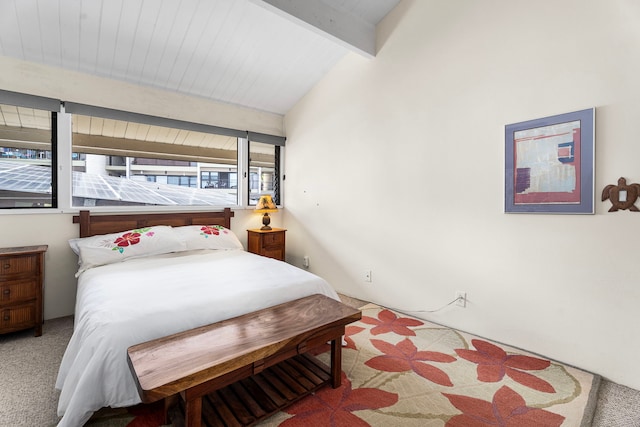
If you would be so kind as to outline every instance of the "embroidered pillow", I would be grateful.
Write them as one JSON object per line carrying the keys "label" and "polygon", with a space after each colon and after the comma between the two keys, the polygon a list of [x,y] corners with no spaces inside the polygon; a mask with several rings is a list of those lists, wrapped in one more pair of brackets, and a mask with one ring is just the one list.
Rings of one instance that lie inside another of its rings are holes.
{"label": "embroidered pillow", "polygon": [[173,230],[186,245],[187,250],[208,249],[219,249],[223,250],[234,249],[244,249],[242,244],[237,237],[231,230],[219,225],[196,225],[192,226],[173,227]]}
{"label": "embroidered pillow", "polygon": [[69,240],[69,244],[79,258],[79,273],[93,267],[119,262],[132,258],[182,251],[186,250],[185,242],[176,235],[170,226],[153,226],[116,233]]}

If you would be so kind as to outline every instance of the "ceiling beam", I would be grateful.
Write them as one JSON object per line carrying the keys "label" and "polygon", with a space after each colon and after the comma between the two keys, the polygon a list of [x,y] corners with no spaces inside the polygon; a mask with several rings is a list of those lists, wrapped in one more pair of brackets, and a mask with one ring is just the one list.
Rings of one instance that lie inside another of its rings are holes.
{"label": "ceiling beam", "polygon": [[368,58],[374,58],[376,53],[375,25],[345,11],[339,10],[321,1],[277,0],[250,0],[255,3],[289,20],[305,27],[323,36],[332,39],[348,49]]}

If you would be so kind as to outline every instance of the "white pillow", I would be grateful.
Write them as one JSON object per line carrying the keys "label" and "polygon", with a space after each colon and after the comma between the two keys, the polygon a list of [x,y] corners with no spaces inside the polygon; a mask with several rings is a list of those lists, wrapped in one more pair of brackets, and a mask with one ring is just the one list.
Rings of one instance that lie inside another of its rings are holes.
{"label": "white pillow", "polygon": [[79,269],[78,274],[90,268],[122,261],[133,258],[155,255],[186,250],[186,243],[168,226],[153,226],[116,233],[69,240],[70,246],[79,257]]}
{"label": "white pillow", "polygon": [[242,244],[237,237],[231,230],[219,225],[195,225],[189,226],[174,227],[173,229],[176,234],[186,245],[187,250],[208,249],[219,249],[223,250],[236,249],[244,249]]}

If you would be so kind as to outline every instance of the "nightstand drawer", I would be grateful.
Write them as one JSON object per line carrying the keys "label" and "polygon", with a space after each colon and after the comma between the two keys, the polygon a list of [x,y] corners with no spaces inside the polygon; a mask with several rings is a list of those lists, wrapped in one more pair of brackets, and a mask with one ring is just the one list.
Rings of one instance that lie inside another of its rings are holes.
{"label": "nightstand drawer", "polygon": [[255,229],[248,230],[247,250],[249,252],[283,261],[285,260],[285,229],[272,228],[267,230]]}
{"label": "nightstand drawer", "polygon": [[0,259],[0,280],[7,280],[13,277],[26,274],[31,274],[36,269],[37,263],[37,255],[27,255],[23,256],[17,256],[7,257]]}
{"label": "nightstand drawer", "polygon": [[0,302],[6,303],[31,300],[36,298],[37,294],[38,282],[32,279],[27,279],[20,281],[14,281],[6,283],[0,282]]}
{"label": "nightstand drawer", "polygon": [[283,245],[285,241],[285,237],[284,233],[277,232],[277,233],[264,234],[263,238],[264,240],[264,247],[275,246],[281,246]]}
{"label": "nightstand drawer", "polygon": [[275,247],[273,248],[265,248],[261,251],[260,255],[267,257],[276,259],[280,260],[284,260],[285,256],[285,255],[282,248]]}

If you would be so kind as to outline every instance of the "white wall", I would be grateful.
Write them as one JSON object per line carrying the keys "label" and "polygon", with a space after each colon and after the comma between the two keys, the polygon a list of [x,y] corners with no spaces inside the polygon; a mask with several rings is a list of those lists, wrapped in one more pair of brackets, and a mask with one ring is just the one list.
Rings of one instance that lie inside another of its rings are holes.
{"label": "white wall", "polygon": [[[596,1],[460,0],[404,0],[378,27],[378,55],[371,61],[351,53],[285,117],[287,139],[286,217],[289,261],[301,266],[302,256],[310,255],[311,270],[328,279],[339,292],[406,310],[435,310],[453,299],[457,290],[467,291],[469,302],[466,309],[453,306],[421,317],[526,349],[597,373],[640,390],[640,371],[637,367],[640,288],[637,235],[640,213],[627,212],[608,213],[609,202],[599,202],[602,188],[623,176],[630,182],[640,182],[637,123],[640,112],[640,4],[635,0]],[[504,125],[592,107],[596,107],[596,215],[552,215],[504,214]],[[365,284],[362,275],[371,268],[374,282]]]}

